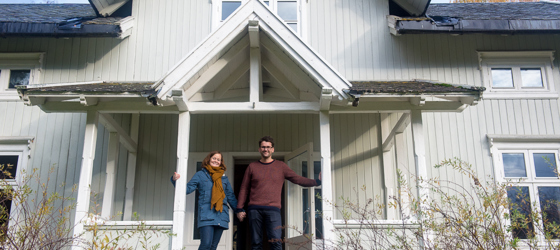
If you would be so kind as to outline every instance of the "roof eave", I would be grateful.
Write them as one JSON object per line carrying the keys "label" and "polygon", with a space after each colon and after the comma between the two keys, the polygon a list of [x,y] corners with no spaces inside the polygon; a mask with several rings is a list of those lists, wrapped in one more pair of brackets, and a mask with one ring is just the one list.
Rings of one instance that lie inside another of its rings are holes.
{"label": "roof eave", "polygon": [[397,17],[389,16],[389,25],[392,33],[396,35],[407,34],[433,34],[437,33],[454,34],[471,34],[475,33],[498,34],[556,34],[560,33],[560,20],[468,20],[460,19],[456,25],[438,25],[429,19],[421,20],[401,20]]}
{"label": "roof eave", "polygon": [[117,37],[121,36],[121,29],[120,25],[102,24],[82,24],[80,28],[66,27],[62,27],[55,23],[35,23],[13,22],[2,22],[0,25],[0,36],[3,37]]}

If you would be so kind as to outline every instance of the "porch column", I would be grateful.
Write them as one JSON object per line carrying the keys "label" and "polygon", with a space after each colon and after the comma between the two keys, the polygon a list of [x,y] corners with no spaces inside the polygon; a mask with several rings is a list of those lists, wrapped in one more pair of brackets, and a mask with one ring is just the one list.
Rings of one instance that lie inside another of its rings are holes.
{"label": "porch column", "polygon": [[107,156],[106,175],[105,190],[104,188],[103,203],[101,217],[106,220],[111,220],[112,213],[113,209],[113,204],[115,192],[116,180],[116,167],[117,169],[119,150],[120,146],[119,141],[119,134],[115,132],[111,132],[109,135],[108,150]]}
{"label": "porch column", "polygon": [[[392,146],[385,146],[385,142],[391,142],[387,144],[393,144],[394,140],[394,134],[389,133],[391,132],[389,121],[388,113],[381,113],[380,116],[381,132],[383,145],[382,149],[383,153],[382,152],[383,171],[384,181],[385,195],[384,199],[386,204],[389,204],[391,201],[391,197],[395,196],[395,187],[394,160],[392,152],[393,149]],[[385,205],[386,220],[394,220],[396,217],[396,213],[395,209],[392,209]]]}
{"label": "porch column", "polygon": [[[423,130],[422,114],[420,110],[411,110],[411,124],[413,140],[413,145],[415,161],[416,172],[417,178],[421,178],[425,180],[428,178],[426,163],[425,154],[425,144]],[[425,187],[423,185],[419,185],[418,192],[418,197],[422,200],[427,200],[429,190]]]}
{"label": "porch column", "polygon": [[[420,182],[419,179],[427,180],[428,178],[425,155],[425,144],[423,131],[422,112],[419,110],[411,110],[411,125],[413,141],[413,146],[415,162],[417,183],[417,193],[419,200],[420,204],[420,208],[422,211],[425,207],[425,202],[428,202],[429,194],[429,190],[426,185]],[[429,232],[423,235],[424,239],[429,236]],[[424,242],[423,239],[421,243],[420,241],[420,246],[423,246]],[[416,219],[422,219],[421,217]]]}
{"label": "porch column", "polygon": [[[127,169],[126,184],[126,188],[125,201],[123,215],[123,221],[128,221],[132,220],[132,216],[133,212],[132,212],[134,192],[135,180],[136,163],[136,159],[137,153],[128,151],[128,156]],[[130,135],[135,142],[138,143],[139,120],[140,114],[132,114],[131,116]]]}
{"label": "porch column", "polygon": [[[78,190],[76,209],[75,217],[74,221],[75,225],[74,230],[74,236],[81,236],[84,232],[84,219],[86,219],[89,210],[90,196],[90,187],[92,179],[92,175],[93,163],[95,156],[96,141],[97,137],[99,115],[97,111],[88,111],[85,132],[84,144],[83,148],[81,169]],[[82,249],[81,245],[75,244],[71,249]]]}
{"label": "porch column", "polygon": [[323,224],[323,239],[335,239],[334,226],[332,222],[334,218],[333,206],[329,203],[334,201],[332,192],[331,163],[331,149],[329,111],[320,111],[319,114],[320,141],[321,167],[322,192]]}
{"label": "porch column", "polygon": [[187,167],[189,151],[190,118],[190,114],[188,111],[179,113],[178,135],[177,158],[177,167],[176,172],[182,177],[177,180],[175,188],[173,224],[173,232],[175,235],[172,239],[172,249],[182,249],[184,244],[184,239],[186,196],[187,172]]}

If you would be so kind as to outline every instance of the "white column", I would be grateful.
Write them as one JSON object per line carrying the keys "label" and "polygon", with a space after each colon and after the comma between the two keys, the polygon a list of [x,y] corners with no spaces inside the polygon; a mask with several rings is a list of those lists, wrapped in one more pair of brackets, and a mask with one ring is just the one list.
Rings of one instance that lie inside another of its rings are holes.
{"label": "white column", "polygon": [[319,114],[320,141],[321,165],[322,194],[323,222],[323,239],[335,239],[334,228],[332,221],[334,218],[334,210],[331,204],[334,200],[333,197],[332,182],[331,153],[331,149],[329,111],[320,111]]}
{"label": "white column", "polygon": [[256,103],[260,102],[260,99],[263,91],[261,85],[261,53],[260,48],[256,47],[256,48],[251,47],[250,50],[250,103]]}
{"label": "white column", "polygon": [[[426,164],[425,153],[425,143],[423,129],[422,114],[420,110],[413,110],[411,113],[411,124],[413,140],[413,145],[415,161],[417,178],[421,178],[427,180],[428,176]],[[429,190],[423,186],[418,189],[418,197],[425,201],[428,197]]]}
{"label": "white column", "polygon": [[[420,208],[421,210],[425,208],[425,203],[428,202],[429,196],[429,190],[426,185],[418,181],[420,179],[427,180],[428,178],[425,155],[425,145],[423,129],[422,114],[421,110],[411,110],[411,124],[413,140],[413,146],[416,169],[417,183],[417,190],[420,203]],[[420,246],[422,246],[427,238],[431,233],[427,232],[423,237],[424,239]],[[421,217],[416,219],[422,219]]]}
{"label": "white column", "polygon": [[[87,216],[89,210],[90,196],[90,188],[92,177],[93,162],[95,157],[95,152],[97,136],[99,115],[97,111],[87,111],[87,119],[82,157],[81,169],[79,182],[76,208],[74,234],[76,236],[81,236],[84,231],[84,220]],[[74,249],[82,249],[80,245],[76,245],[71,248]]]}
{"label": "white column", "polygon": [[[407,154],[408,151],[404,142],[405,140],[403,133],[396,133],[395,136],[395,167],[396,167],[395,171],[400,168],[402,174],[404,179],[408,181],[409,175],[406,174],[409,167],[408,157],[404,156],[409,154]],[[403,192],[400,188],[398,194],[401,198],[402,206],[402,213],[405,218],[411,213],[410,206],[410,197],[408,196],[408,192]],[[398,182],[398,177],[397,180]]]}
{"label": "white column", "polygon": [[[126,181],[126,186],[125,201],[123,215],[123,221],[128,221],[132,220],[132,212],[134,192],[135,180],[135,176],[137,153],[138,149],[136,152],[128,152],[127,172]],[[132,114],[131,116],[130,137],[138,144],[139,118],[140,114]]]}
{"label": "white column", "polygon": [[174,202],[173,227],[173,232],[175,235],[172,239],[172,249],[182,249],[184,244],[184,238],[186,198],[187,169],[189,150],[190,119],[190,112],[183,112],[179,114],[178,135],[177,160],[177,168],[176,172],[182,176],[176,182]]}
{"label": "white column", "polygon": [[[383,164],[384,184],[386,193],[385,198],[385,204],[389,204],[391,201],[391,197],[396,195],[395,189],[396,183],[396,173],[393,155],[393,147],[388,147],[383,149],[382,160],[383,160]],[[382,113],[380,116],[381,129],[382,133],[382,141],[384,142],[388,140],[394,140],[394,138],[388,138],[394,136],[391,131],[388,114]],[[396,219],[396,209],[390,208],[385,205],[385,209],[387,220],[392,220]]]}
{"label": "white column", "polygon": [[110,132],[109,136],[106,171],[106,179],[103,197],[103,204],[102,208],[101,217],[106,220],[111,220],[116,182],[116,170],[118,162],[119,146],[119,135],[115,132]]}

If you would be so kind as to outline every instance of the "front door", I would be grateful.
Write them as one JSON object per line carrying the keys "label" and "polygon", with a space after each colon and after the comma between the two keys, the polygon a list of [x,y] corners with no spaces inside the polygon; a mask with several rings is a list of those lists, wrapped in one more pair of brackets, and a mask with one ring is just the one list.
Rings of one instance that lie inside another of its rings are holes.
{"label": "front door", "polygon": [[[285,183],[285,193],[286,207],[285,211],[286,225],[286,250],[297,249],[314,249],[312,238],[315,231],[315,201],[314,197],[315,191],[315,187],[302,187],[287,181]],[[312,151],[313,153],[313,144],[309,143],[286,155],[284,159],[288,166],[299,175],[309,178],[315,177],[313,164],[307,164],[313,162]]]}

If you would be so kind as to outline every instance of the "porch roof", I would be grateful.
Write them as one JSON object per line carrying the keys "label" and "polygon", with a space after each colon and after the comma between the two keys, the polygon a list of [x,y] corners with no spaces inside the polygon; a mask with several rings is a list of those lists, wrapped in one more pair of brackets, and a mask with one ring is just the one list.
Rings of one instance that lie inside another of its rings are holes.
{"label": "porch roof", "polygon": [[61,84],[53,85],[17,86],[18,92],[23,93],[32,94],[36,95],[41,94],[50,94],[57,93],[61,95],[86,94],[138,94],[145,96],[156,93],[152,86],[154,82],[130,82],[108,81],[104,81],[102,82],[80,83]]}
{"label": "porch roof", "polygon": [[[93,82],[50,85],[18,86],[19,97],[29,105],[40,105],[44,111],[59,111],[78,112],[88,110],[95,106],[100,110],[107,107],[113,110],[120,109],[125,106],[127,110],[150,110],[150,112],[177,112],[177,106],[157,107],[158,103],[156,96],[157,92],[154,88],[154,82],[129,82],[110,81],[106,82]],[[454,85],[450,84],[418,80],[411,81],[351,81],[352,86],[345,92],[353,97],[355,106],[362,100],[359,110],[376,110],[388,105],[391,109],[409,109],[417,107],[414,109],[459,111],[467,107],[463,104],[474,105],[481,98],[484,87]],[[343,107],[333,108],[333,111],[355,111],[356,107]],[[439,103],[442,105],[421,107],[420,103],[426,102]],[[222,104],[221,108],[228,108]],[[375,106],[368,105],[373,102]],[[400,104],[401,108],[397,108]]]}
{"label": "porch roof", "polygon": [[415,80],[411,81],[351,81],[352,86],[348,93],[354,96],[359,95],[363,95],[386,94],[390,93],[397,94],[427,94],[456,93],[466,93],[481,94],[485,89],[485,87],[469,86],[456,85],[445,83],[422,80]]}
{"label": "porch roof", "polygon": [[36,37],[121,37],[128,28],[122,24],[131,18],[121,17],[98,17],[95,11],[90,4],[0,4],[0,36],[5,37],[13,36]]}

